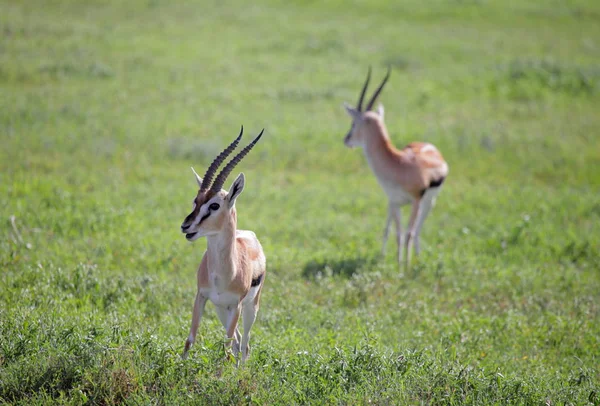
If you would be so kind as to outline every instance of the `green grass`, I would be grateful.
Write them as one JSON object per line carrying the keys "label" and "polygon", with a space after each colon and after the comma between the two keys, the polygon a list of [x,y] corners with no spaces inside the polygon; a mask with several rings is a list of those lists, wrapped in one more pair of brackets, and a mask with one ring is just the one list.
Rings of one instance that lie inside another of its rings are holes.
{"label": "green grass", "polygon": [[[0,1],[0,402],[10,404],[186,404],[600,404],[600,3],[592,1],[416,1],[247,2],[77,1]],[[247,366],[237,369],[223,357],[223,330],[210,304],[196,344],[185,362],[179,356],[188,333],[198,264],[206,241],[188,244],[178,230],[197,190],[190,165],[201,171],[244,124],[248,138],[265,127],[265,137],[237,170],[246,173],[246,188],[237,203],[240,228],[256,231],[269,261],[260,314],[251,334],[253,351]],[[360,152],[346,149],[341,142],[351,123],[341,107],[343,101],[355,102],[369,64],[377,82],[391,64],[393,74],[382,96],[388,127],[397,146],[419,139],[435,143],[450,163],[450,175],[422,234],[424,252],[408,271],[397,269],[391,243],[384,259],[379,254],[387,202]]]}

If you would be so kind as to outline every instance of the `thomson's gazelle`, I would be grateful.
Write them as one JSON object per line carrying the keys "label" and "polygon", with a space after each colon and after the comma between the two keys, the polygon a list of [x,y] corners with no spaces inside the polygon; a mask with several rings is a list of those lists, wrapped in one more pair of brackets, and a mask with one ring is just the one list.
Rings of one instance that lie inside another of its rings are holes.
{"label": "thomson's gazelle", "polygon": [[398,248],[398,263],[402,260],[401,206],[411,202],[412,208],[405,242],[406,266],[410,263],[411,246],[414,242],[415,255],[419,253],[420,249],[419,235],[424,221],[434,203],[441,186],[448,174],[449,169],[441,154],[434,145],[428,143],[414,142],[399,150],[395,148],[390,139],[384,121],[384,109],[380,103],[376,112],[371,110],[373,105],[388,79],[390,75],[390,69],[363,111],[362,104],[372,71],[369,67],[368,75],[360,95],[356,109],[345,103],[345,109],[352,118],[352,127],[343,141],[347,147],[361,147],[372,170],[388,198],[388,208],[387,219],[384,231],[382,252],[384,252],[392,219],[395,223]]}
{"label": "thomson's gazelle", "polygon": [[[194,304],[191,327],[182,356],[186,357],[189,349],[194,342],[207,300],[214,302],[218,316],[226,330],[229,343],[233,345],[233,352],[237,359],[241,341],[242,361],[247,359],[249,352],[249,333],[255,321],[259,307],[259,301],[266,271],[266,260],[260,243],[252,231],[238,230],[235,203],[245,184],[244,174],[240,173],[227,192],[222,188],[226,179],[233,169],[261,138],[263,131],[247,146],[228,162],[210,186],[215,173],[221,164],[233,151],[241,139],[243,131],[243,126],[240,134],[212,163],[202,178],[193,170],[200,188],[193,202],[193,211],[186,217],[181,226],[181,231],[186,234],[187,241],[193,241],[201,237],[207,237],[207,248],[197,272],[197,293]],[[243,336],[241,336],[237,326],[241,314],[243,322]]]}

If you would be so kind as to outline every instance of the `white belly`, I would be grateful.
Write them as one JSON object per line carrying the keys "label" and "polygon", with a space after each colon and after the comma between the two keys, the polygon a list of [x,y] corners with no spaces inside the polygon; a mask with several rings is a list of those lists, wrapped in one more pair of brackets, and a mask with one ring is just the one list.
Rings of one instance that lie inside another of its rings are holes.
{"label": "white belly", "polygon": [[206,297],[215,305],[220,307],[224,307],[228,308],[232,306],[237,306],[241,297],[237,294],[229,292],[220,292],[215,289],[205,288],[200,289],[201,294]]}
{"label": "white belly", "polygon": [[385,182],[379,181],[380,184],[384,190],[390,201],[398,205],[403,205],[411,203],[414,199],[413,196],[404,191],[404,190],[396,185],[390,184],[386,184]]}
{"label": "white belly", "polygon": [[[226,292],[219,292],[214,288],[201,288],[200,291],[202,295],[208,298],[215,306],[227,308],[231,308],[237,306],[240,300],[240,295],[233,293],[225,291]],[[259,285],[254,287],[252,287],[242,301],[242,306],[254,300],[258,292]]]}

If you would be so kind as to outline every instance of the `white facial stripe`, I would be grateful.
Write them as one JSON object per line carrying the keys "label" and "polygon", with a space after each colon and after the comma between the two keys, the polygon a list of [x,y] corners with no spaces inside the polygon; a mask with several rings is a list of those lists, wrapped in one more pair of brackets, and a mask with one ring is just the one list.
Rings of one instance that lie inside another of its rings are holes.
{"label": "white facial stripe", "polygon": [[208,214],[208,209],[206,205],[204,205],[200,208],[199,213],[194,220],[193,225],[195,226],[199,225],[199,224],[206,214]]}
{"label": "white facial stripe", "polygon": [[194,227],[198,226],[202,219],[208,214],[209,214],[210,210],[209,208],[212,203],[221,203],[221,199],[217,196],[214,197],[202,205],[199,211],[199,213],[196,217],[192,223],[193,224],[189,227]]}

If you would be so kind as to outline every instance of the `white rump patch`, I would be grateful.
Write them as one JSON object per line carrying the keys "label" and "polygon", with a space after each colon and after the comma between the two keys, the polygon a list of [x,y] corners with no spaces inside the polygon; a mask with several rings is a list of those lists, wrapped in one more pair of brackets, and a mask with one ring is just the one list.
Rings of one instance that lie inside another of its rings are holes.
{"label": "white rump patch", "polygon": [[422,153],[429,151],[437,151],[437,149],[431,144],[427,144],[419,151]]}

